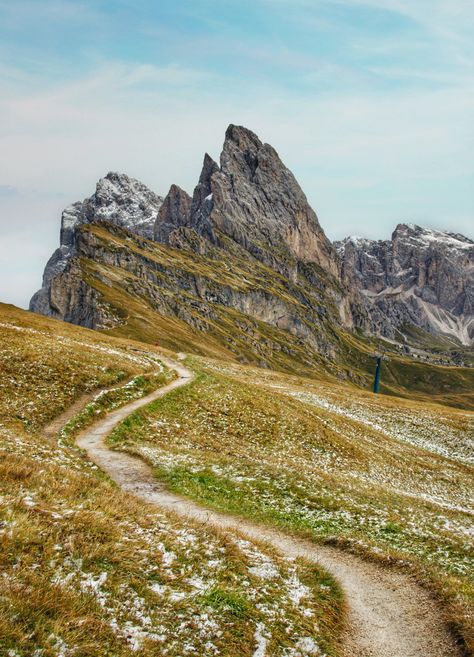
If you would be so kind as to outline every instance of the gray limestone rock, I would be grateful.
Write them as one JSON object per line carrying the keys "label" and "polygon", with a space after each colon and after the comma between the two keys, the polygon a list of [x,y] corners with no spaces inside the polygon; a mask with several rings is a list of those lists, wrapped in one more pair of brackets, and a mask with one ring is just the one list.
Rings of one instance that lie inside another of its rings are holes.
{"label": "gray limestone rock", "polygon": [[353,290],[359,290],[368,312],[368,324],[364,327],[372,332],[380,332],[387,337],[392,337],[407,324],[412,324],[434,334],[442,334],[456,338],[465,345],[473,344],[474,338],[474,242],[461,235],[424,228],[411,224],[399,224],[393,233],[391,240],[379,241],[350,237],[335,244],[341,260],[341,275],[347,286]]}
{"label": "gray limestone rock", "polygon": [[[137,256],[131,249],[117,257],[110,251],[102,250],[100,242],[81,238],[80,226],[85,223],[104,223],[110,231],[126,229],[139,236],[208,258],[220,260],[230,256],[249,267],[256,266],[255,259],[268,267],[268,291],[273,277],[283,277],[290,297],[296,294],[304,322],[271,294],[238,295],[218,287],[209,292],[196,275],[178,279],[175,273],[162,271],[160,286],[166,285],[167,311],[178,308],[181,302],[170,303],[171,296],[185,289],[202,298],[206,313],[211,313],[208,293],[216,303],[233,307],[240,312],[297,334],[306,340],[314,339],[306,326],[320,327],[326,322],[398,339],[404,326],[410,324],[438,334],[446,334],[468,345],[474,341],[474,243],[465,237],[403,224],[397,227],[390,240],[382,241],[348,238],[332,245],[326,237],[300,186],[271,146],[263,143],[253,132],[240,126],[230,125],[226,132],[219,165],[206,153],[199,180],[192,197],[173,184],[164,200],[141,183],[123,174],[110,173],[99,181],[92,197],[65,208],[61,223],[61,244],[47,263],[41,289],[31,298],[30,309],[88,326],[107,326],[115,320],[100,304],[99,294],[87,286],[78,264],[78,256],[132,273],[137,294],[146,297],[155,281],[153,258],[137,262]],[[322,352],[331,348],[323,339],[322,331],[317,348]],[[196,321],[191,310],[181,310],[191,323]]]}
{"label": "gray limestone rock", "polygon": [[219,167],[206,155],[200,180],[193,197],[192,226],[199,231],[215,237],[218,232],[230,238],[263,262],[294,278],[296,273],[298,261],[317,263],[333,276],[337,276],[336,253],[320,226],[317,217],[293,175],[284,165],[275,150],[269,144],[263,144],[253,132],[241,126],[230,125],[227,129]]}
{"label": "gray limestone rock", "polygon": [[60,247],[55,251],[45,267],[42,287],[30,300],[30,310],[43,314],[55,316],[50,303],[50,288],[54,279],[66,269],[70,260],[76,254],[75,236],[77,227],[82,224],[106,222],[120,226],[149,239],[153,239],[154,225],[163,199],[140,182],[126,175],[111,172],[97,182],[95,194],[81,202],[77,202],[67,207],[62,213],[60,235]]}
{"label": "gray limestone rock", "polygon": [[65,209],[62,216],[60,245],[74,246],[74,229],[78,224],[108,222],[128,229],[133,232],[149,239],[153,239],[154,225],[160,208],[164,199],[153,192],[140,182],[124,174],[111,172],[97,182],[95,194],[81,202],[77,202]]}
{"label": "gray limestone rock", "polygon": [[171,233],[178,228],[188,226],[190,216],[192,199],[187,193],[178,186],[173,184],[171,187],[160,208],[154,226],[154,240],[168,245]]}

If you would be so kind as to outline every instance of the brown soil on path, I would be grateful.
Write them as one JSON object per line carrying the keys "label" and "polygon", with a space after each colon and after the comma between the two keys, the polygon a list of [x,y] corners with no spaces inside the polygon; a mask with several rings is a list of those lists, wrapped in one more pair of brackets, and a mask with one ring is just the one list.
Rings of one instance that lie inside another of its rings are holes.
{"label": "brown soil on path", "polygon": [[[155,479],[149,466],[142,460],[129,454],[109,449],[104,440],[115,426],[132,412],[192,380],[193,374],[180,363],[163,358],[163,362],[178,373],[179,379],[109,414],[105,418],[83,432],[77,440],[77,444],[86,451],[90,458],[121,487],[149,503],[171,511],[182,517],[192,519],[230,531],[237,530],[251,538],[268,542],[286,556],[302,557],[325,568],[337,580],[345,594],[348,610],[347,629],[344,635],[343,654],[349,657],[460,657],[460,652],[443,619],[442,611],[432,597],[408,575],[371,563],[337,548],[317,545],[309,541],[291,537],[278,530],[257,525],[245,520],[206,509],[187,499],[169,492]],[[70,410],[54,422],[55,430],[71,416]]]}

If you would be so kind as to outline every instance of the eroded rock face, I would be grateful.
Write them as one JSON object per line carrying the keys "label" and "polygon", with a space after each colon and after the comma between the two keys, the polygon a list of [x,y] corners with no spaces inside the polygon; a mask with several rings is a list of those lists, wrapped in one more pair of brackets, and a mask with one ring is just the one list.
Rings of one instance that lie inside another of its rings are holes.
{"label": "eroded rock face", "polygon": [[[201,308],[204,317],[213,315],[212,304],[229,307],[240,313],[289,332],[318,347],[319,353],[331,353],[337,326],[347,329],[356,328],[399,340],[405,324],[412,324],[435,333],[445,333],[469,345],[474,339],[473,242],[463,237],[402,224],[396,228],[391,240],[377,241],[350,238],[331,245],[301,189],[274,149],[244,127],[231,125],[227,130],[219,165],[207,153],[192,198],[181,188],[172,184],[165,200],[128,176],[110,173],[98,182],[94,196],[72,205],[62,213],[61,244],[47,263],[42,288],[31,298],[31,310],[95,328],[111,325],[114,320],[96,291],[88,286],[89,276],[81,271],[79,256],[93,264],[116,269],[112,278],[102,269],[102,283],[110,287],[123,275],[127,291],[160,304],[168,312],[194,325],[198,321],[191,307]],[[250,271],[260,268],[259,292],[242,294],[215,281],[212,262],[232,262],[234,269]],[[98,239],[86,241],[81,225],[101,223],[111,232],[125,229],[133,233],[117,251],[113,241],[104,249]],[[175,250],[174,254],[139,259],[136,250],[158,248],[141,238],[151,239]],[[186,275],[175,271],[182,252],[191,253],[191,264],[186,266]],[[165,263],[157,280],[154,271],[161,257]],[[212,281],[212,293],[201,277],[204,270]],[[194,296],[194,307],[183,300],[186,294]],[[285,292],[274,293],[276,280]]]}
{"label": "eroded rock face", "polygon": [[335,251],[320,226],[317,217],[293,175],[284,165],[275,150],[269,144],[263,144],[253,132],[240,126],[230,125],[227,130],[219,167],[206,155],[199,183],[193,195],[192,226],[215,241],[219,241],[219,232],[230,238],[260,260],[294,279],[298,261],[316,263],[334,276],[338,276]]}
{"label": "eroded rock face", "polygon": [[[288,299],[263,285],[259,288],[234,286],[216,276],[212,268],[211,258],[206,257],[206,268],[196,255],[199,251],[199,243],[203,238],[190,228],[182,227],[172,233],[173,239],[179,235],[188,240],[192,234],[198,240],[198,244],[186,244],[186,250],[191,250],[197,265],[195,270],[179,266],[172,266],[153,257],[153,247],[142,242],[140,252],[111,248],[90,231],[79,231],[77,238],[77,247],[81,257],[91,262],[100,263],[107,270],[121,271],[127,281],[127,292],[135,297],[145,297],[162,315],[175,316],[199,330],[206,330],[210,322],[218,321],[222,308],[230,308],[238,313],[286,331],[304,341],[320,354],[329,355],[333,352],[333,345],[326,340],[324,330],[313,331],[311,327],[322,327],[331,317],[327,307],[319,307],[317,294],[306,298],[302,296],[303,290],[299,290],[300,296],[295,304],[295,291],[288,290]],[[95,291],[87,289],[84,279],[73,260],[72,266],[55,279],[51,288],[55,308],[69,318],[75,302],[84,298],[86,306],[97,304],[90,302]],[[102,304],[94,316],[90,313],[74,323],[89,322],[93,317],[103,327],[109,319]],[[110,233],[120,239],[124,234],[111,226]],[[101,282],[108,284],[106,276]]]}
{"label": "eroded rock face", "polygon": [[164,200],[140,182],[126,175],[111,172],[97,182],[95,194],[81,202],[77,202],[66,208],[62,213],[60,235],[60,247],[55,251],[46,265],[43,277],[42,287],[30,300],[30,310],[50,316],[60,317],[51,298],[51,290],[54,281],[67,267],[76,252],[75,238],[77,226],[88,223],[110,223],[127,229],[149,239],[153,238],[155,222],[162,204]]}
{"label": "eroded rock face", "polygon": [[170,234],[179,227],[188,226],[190,216],[192,199],[185,191],[178,186],[173,184],[170,189],[161,206],[154,224],[154,239],[160,243],[169,244]]}
{"label": "eroded rock face", "polygon": [[458,339],[466,345],[474,343],[474,242],[461,235],[427,229],[411,224],[399,224],[389,241],[376,241],[351,237],[335,244],[341,259],[342,276],[348,287],[360,290],[369,313],[369,330],[393,338],[405,324],[412,324],[435,334],[444,334]]}
{"label": "eroded rock face", "polygon": [[199,234],[215,244],[216,240],[210,217],[214,204],[211,182],[213,175],[219,172],[219,166],[206,152],[204,159],[199,181],[194,190],[190,216],[189,227],[195,230]]}
{"label": "eroded rock face", "polygon": [[[117,317],[102,300],[108,297],[102,286],[143,300],[161,314],[182,320],[201,331],[217,330],[232,347],[241,342],[251,343],[251,350],[258,352],[259,321],[292,336],[271,339],[275,349],[300,349],[304,343],[314,352],[331,358],[336,354],[331,323],[351,326],[351,309],[340,285],[335,250],[325,236],[299,185],[271,146],[262,143],[254,133],[242,127],[228,126],[219,165],[207,154],[192,198],[178,186],[172,185],[164,201],[139,183],[124,176],[110,174],[100,181],[93,197],[66,209],[62,216],[61,245],[46,266],[42,289],[31,299],[31,310],[93,328],[100,328],[121,322],[128,309],[116,306]],[[169,253],[140,238],[150,238],[152,225],[154,241],[176,250]],[[82,226],[102,222],[110,235]],[[231,316],[243,326],[235,326],[235,339],[228,323]],[[136,234],[124,239],[122,228]],[[249,285],[246,273],[255,281]],[[261,273],[253,279],[256,269]]]}
{"label": "eroded rock face", "polygon": [[37,308],[36,312],[55,318],[89,328],[99,329],[110,328],[118,324],[118,320],[102,301],[97,291],[90,287],[84,279],[78,262],[73,258],[66,267],[51,278],[49,285],[36,293],[31,302]]}
{"label": "eroded rock face", "polygon": [[65,269],[74,252],[72,246],[62,245],[56,249],[48,261],[44,271],[42,283],[42,288],[34,294],[30,302],[30,310],[44,315],[51,316],[51,306],[50,291],[53,283]]}
{"label": "eroded rock face", "polygon": [[78,224],[108,222],[128,229],[147,238],[153,239],[154,225],[160,208],[164,199],[153,192],[140,182],[124,174],[111,172],[97,182],[95,194],[81,202],[77,202],[65,209],[62,216],[61,233],[60,241],[61,245],[73,246],[74,241],[74,229]]}

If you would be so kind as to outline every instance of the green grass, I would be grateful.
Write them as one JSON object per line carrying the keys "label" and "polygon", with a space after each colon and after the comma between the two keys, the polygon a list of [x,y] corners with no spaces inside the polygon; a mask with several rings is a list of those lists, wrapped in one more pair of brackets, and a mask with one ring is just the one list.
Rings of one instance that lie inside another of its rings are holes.
{"label": "green grass", "polygon": [[198,374],[194,382],[153,403],[115,430],[110,441],[116,446],[142,455],[173,491],[187,495],[207,506],[284,528],[319,541],[335,542],[372,559],[389,561],[412,571],[444,601],[451,619],[461,629],[468,643],[473,640],[470,631],[474,602],[474,552],[469,537],[474,528],[471,514],[473,489],[472,444],[474,433],[474,414],[436,405],[360,392],[353,386],[313,380],[217,362],[191,361]]}
{"label": "green grass", "polygon": [[138,375],[122,386],[101,391],[76,415],[61,429],[60,435],[63,440],[69,442],[80,432],[110,412],[134,400],[145,396],[154,390],[172,381],[176,376],[175,372],[169,370],[166,366],[162,366],[162,371],[144,375]]}
{"label": "green grass", "polygon": [[[265,633],[268,656],[280,657],[303,637],[310,637],[329,655],[335,655],[344,605],[337,585],[320,570],[300,560],[288,561],[267,547],[166,514],[122,491],[97,469],[70,440],[73,433],[113,407],[163,382],[170,375],[164,371],[156,378],[151,373],[159,365],[159,352],[151,346],[117,339],[39,317],[11,307],[0,307],[0,344],[8,375],[2,378],[0,442],[0,654],[12,657],[74,655],[78,657],[150,657],[253,656],[257,627]],[[132,383],[101,394],[69,426],[66,440],[42,430],[46,423],[80,395],[133,376]],[[295,605],[290,594],[295,579],[308,593]],[[263,563],[272,572],[269,578],[259,574]]]}
{"label": "green grass", "polygon": [[210,607],[216,611],[238,618],[247,618],[251,613],[251,605],[249,599],[242,593],[214,586],[200,596],[200,601],[203,605]]}

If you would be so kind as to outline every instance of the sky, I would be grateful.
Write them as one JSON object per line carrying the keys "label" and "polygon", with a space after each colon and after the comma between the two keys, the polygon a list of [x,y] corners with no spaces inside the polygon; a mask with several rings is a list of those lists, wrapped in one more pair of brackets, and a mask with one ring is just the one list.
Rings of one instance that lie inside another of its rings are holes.
{"label": "sky", "polygon": [[218,159],[228,123],[245,125],[274,147],[300,183],[330,239],[353,235],[387,240],[397,223],[407,222],[474,235],[474,0],[158,0],[0,0],[0,300],[24,307],[40,284],[44,264],[58,244],[61,210],[69,204],[93,194],[96,181],[110,170],[128,173],[164,196],[172,182],[192,193],[205,151]]}

